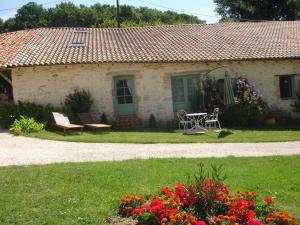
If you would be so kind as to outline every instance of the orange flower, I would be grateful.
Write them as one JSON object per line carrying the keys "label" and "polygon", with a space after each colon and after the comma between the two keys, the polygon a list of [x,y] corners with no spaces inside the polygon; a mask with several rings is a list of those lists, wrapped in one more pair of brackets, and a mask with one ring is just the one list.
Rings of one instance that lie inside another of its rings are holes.
{"label": "orange flower", "polygon": [[163,223],[165,223],[169,220],[167,218],[163,218],[161,221]]}
{"label": "orange flower", "polygon": [[169,221],[173,224],[177,223],[176,222],[176,218],[175,220],[174,218]]}

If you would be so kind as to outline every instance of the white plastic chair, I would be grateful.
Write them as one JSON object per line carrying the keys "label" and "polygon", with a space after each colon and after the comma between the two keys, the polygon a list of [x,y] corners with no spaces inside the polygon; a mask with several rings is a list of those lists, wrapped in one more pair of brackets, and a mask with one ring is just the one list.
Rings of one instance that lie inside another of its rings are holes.
{"label": "white plastic chair", "polygon": [[204,118],[205,120],[205,128],[209,130],[221,130],[220,122],[219,122],[218,118],[219,112],[219,108],[215,108],[212,114],[208,115]]}
{"label": "white plastic chair", "polygon": [[187,119],[186,115],[186,111],[182,110],[179,110],[177,113],[178,121],[179,119],[178,123],[179,131],[183,125],[183,129],[185,132],[186,128],[192,127],[192,121]]}

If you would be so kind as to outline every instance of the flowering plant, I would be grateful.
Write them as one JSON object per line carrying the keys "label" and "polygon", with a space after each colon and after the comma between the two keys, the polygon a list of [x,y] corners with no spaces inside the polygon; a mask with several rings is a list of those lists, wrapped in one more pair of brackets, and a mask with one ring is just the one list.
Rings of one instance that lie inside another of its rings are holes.
{"label": "flowering plant", "polygon": [[221,167],[213,167],[213,172],[210,174],[205,172],[202,165],[200,163],[200,170],[198,175],[187,184],[179,183],[173,188],[163,187],[159,193],[154,194],[152,198],[147,201],[142,197],[126,196],[120,200],[119,214],[126,217],[131,216],[137,219],[139,225],[232,225],[297,225],[296,219],[287,213],[276,211],[273,206],[273,199],[267,196],[262,200],[258,200],[257,194],[252,192],[243,192],[239,191],[231,196],[228,186],[224,184],[224,177],[221,177]]}
{"label": "flowering plant", "polygon": [[131,216],[134,210],[139,207],[146,203],[146,199],[142,196],[123,196],[119,201],[119,214],[125,217],[127,217]]}

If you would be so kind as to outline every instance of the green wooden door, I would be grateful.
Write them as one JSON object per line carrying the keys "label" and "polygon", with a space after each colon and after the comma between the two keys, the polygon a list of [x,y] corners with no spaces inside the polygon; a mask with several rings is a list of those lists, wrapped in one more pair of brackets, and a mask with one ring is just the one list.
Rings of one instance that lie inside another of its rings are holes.
{"label": "green wooden door", "polygon": [[116,115],[130,115],[135,114],[135,100],[134,83],[132,77],[115,77],[114,79],[115,105],[115,111]]}
{"label": "green wooden door", "polygon": [[191,109],[191,101],[192,97],[195,92],[198,80],[200,79],[196,76],[177,76],[172,78],[172,89],[173,105],[173,109],[174,111],[183,110],[187,110]]}

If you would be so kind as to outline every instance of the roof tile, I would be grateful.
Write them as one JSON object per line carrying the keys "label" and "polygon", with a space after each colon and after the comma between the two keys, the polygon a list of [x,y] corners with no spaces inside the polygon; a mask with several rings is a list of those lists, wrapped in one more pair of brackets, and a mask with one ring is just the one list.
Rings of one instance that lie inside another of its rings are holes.
{"label": "roof tile", "polygon": [[[75,28],[43,28],[0,34],[0,67],[9,67],[39,65],[76,63],[128,62],[169,62],[242,60],[263,59],[277,59],[300,58],[300,21],[278,21],[276,22],[258,22],[207,24],[179,25],[122,29],[108,28],[88,28],[86,33],[75,32]],[[82,48],[73,48],[68,46],[74,42],[83,42],[86,46]]]}

